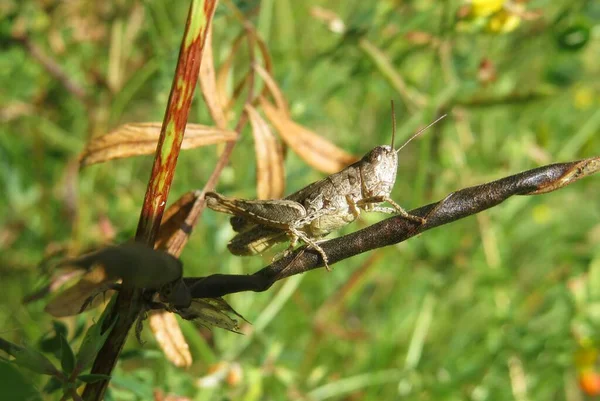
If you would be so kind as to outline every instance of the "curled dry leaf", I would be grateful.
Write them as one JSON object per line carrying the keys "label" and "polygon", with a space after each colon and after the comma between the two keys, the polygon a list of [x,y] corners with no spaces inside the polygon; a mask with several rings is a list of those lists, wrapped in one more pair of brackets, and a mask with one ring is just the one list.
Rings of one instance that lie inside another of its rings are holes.
{"label": "curled dry leaf", "polygon": [[227,120],[217,88],[212,45],[212,26],[211,24],[205,40],[205,45],[203,57],[200,70],[199,80],[202,94],[212,118],[218,128],[223,129],[227,128]]}
{"label": "curled dry leaf", "polygon": [[195,202],[199,197],[202,191],[190,191],[181,196],[176,202],[170,205],[164,214],[155,244],[155,248],[160,249],[168,249],[169,252],[175,256],[179,256],[178,252],[174,252],[175,250],[168,248],[169,241],[178,230],[183,230],[189,235],[193,227],[186,222]]}
{"label": "curled dry leaf", "polygon": [[[44,311],[55,317],[62,317],[73,316],[79,314],[84,304],[92,294],[97,294],[105,289],[108,300],[112,295],[113,291],[109,291],[109,285],[114,282],[107,276],[103,266],[97,265],[82,276],[80,280],[70,287],[56,295],[46,306]],[[99,306],[103,301],[104,297],[95,297],[89,308],[93,308]]]}
{"label": "curled dry leaf", "polygon": [[[227,94],[227,86],[229,77],[233,66],[233,62],[235,57],[244,38],[244,34],[240,34],[235,40],[232,45],[231,50],[227,58],[220,67],[217,72],[216,77],[216,88],[219,99],[221,105],[225,106],[229,104],[229,97]],[[224,112],[227,113],[228,110],[225,108]]]}
{"label": "curled dry leaf", "polygon": [[290,115],[289,107],[281,90],[275,81],[272,77],[269,72],[259,65],[255,65],[254,68],[264,81],[269,93],[270,93],[275,101],[275,104],[280,113],[284,114],[289,119]]}
{"label": "curled dry leaf", "polygon": [[268,101],[261,97],[259,102],[267,117],[275,127],[286,143],[300,156],[310,165],[319,170],[326,173],[331,174],[339,171],[350,164],[358,160],[356,156],[349,154],[336,146],[327,140],[308,129],[294,122],[281,111],[276,108]]}
{"label": "curled dry leaf", "polygon": [[[81,156],[79,162],[81,167],[114,159],[125,158],[134,156],[151,154],[155,152],[162,124],[161,122],[150,122],[146,123],[135,123],[122,125],[108,134],[93,138],[88,144]],[[197,124],[187,124],[185,134],[181,148],[188,149],[235,140],[237,135],[235,132]]]}
{"label": "curled dry leaf", "polygon": [[198,325],[208,327],[219,327],[236,333],[240,332],[238,322],[234,317],[238,317],[246,321],[246,319],[232,308],[223,298],[195,298],[188,308],[177,310],[178,314],[184,319],[192,321]]}
{"label": "curled dry leaf", "polygon": [[246,105],[245,109],[248,115],[251,124],[255,147],[257,171],[257,195],[259,199],[278,199],[283,197],[284,187],[285,183],[283,153],[282,148],[280,144],[272,133],[269,126],[252,106]]}
{"label": "curled dry leaf", "polygon": [[178,323],[174,315],[165,311],[151,311],[149,318],[149,325],[158,343],[166,356],[175,366],[182,367],[189,367],[192,363],[192,357],[189,350],[189,346],[185,340]]}
{"label": "curled dry leaf", "polygon": [[[267,45],[261,36],[253,29],[250,31],[254,36],[255,42],[257,43],[259,51],[262,57],[264,65],[264,69],[268,76],[272,75],[272,71],[273,67],[272,59],[268,49]],[[262,93],[265,96],[269,90],[269,89],[266,85]]]}
{"label": "curled dry leaf", "polygon": [[78,174],[79,172],[77,160],[70,160],[65,169],[61,195],[64,215],[68,220],[71,225],[75,225],[77,222],[79,213],[78,206]]}

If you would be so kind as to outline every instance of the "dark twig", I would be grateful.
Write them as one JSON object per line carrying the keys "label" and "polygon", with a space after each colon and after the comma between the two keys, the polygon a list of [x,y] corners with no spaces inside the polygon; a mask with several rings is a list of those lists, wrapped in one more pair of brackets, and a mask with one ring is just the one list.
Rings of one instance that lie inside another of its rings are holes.
{"label": "dark twig", "polygon": [[[398,243],[425,231],[480,212],[497,205],[513,195],[534,195],[554,191],[585,177],[600,171],[600,156],[573,162],[554,164],[530,170],[481,185],[463,189],[452,193],[442,200],[410,211],[410,214],[427,218],[426,223],[420,226],[401,217],[393,217],[348,235],[320,243],[331,264],[374,249]],[[261,292],[270,288],[276,281],[317,268],[324,266],[321,256],[315,250],[304,247],[251,275],[231,275],[217,274],[206,277],[184,279],[194,298],[220,297],[228,294],[245,291]]]}

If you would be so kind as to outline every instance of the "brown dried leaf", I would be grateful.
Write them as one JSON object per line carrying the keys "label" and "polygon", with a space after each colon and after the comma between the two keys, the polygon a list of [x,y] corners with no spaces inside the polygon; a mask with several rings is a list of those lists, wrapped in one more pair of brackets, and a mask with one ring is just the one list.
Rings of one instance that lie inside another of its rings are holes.
{"label": "brown dried leaf", "polygon": [[[169,241],[174,234],[180,229],[184,230],[189,234],[192,228],[186,224],[186,220],[194,204],[200,195],[200,191],[190,191],[181,196],[176,202],[170,205],[164,214],[155,244],[155,248],[160,249],[166,249]],[[168,251],[172,253],[170,249]]]}
{"label": "brown dried leaf", "polygon": [[[253,27],[249,31],[253,36],[255,42],[258,46],[259,51],[262,57],[264,65],[264,70],[269,78],[272,76],[273,66],[272,59],[267,45],[263,38],[259,35]],[[266,84],[261,93],[264,97],[272,90]]]}
{"label": "brown dried leaf", "polygon": [[217,90],[216,75],[214,65],[212,42],[212,24],[207,33],[202,61],[200,68],[199,80],[202,94],[212,118],[219,129],[226,129],[227,125],[227,120],[219,94]]}
{"label": "brown dried leaf", "polygon": [[[97,293],[108,286],[108,284],[112,284],[112,280],[107,276],[103,266],[96,266],[88,272],[74,285],[61,292],[48,303],[44,310],[48,313],[55,317],[62,317],[73,316],[79,314],[84,303],[92,294]],[[96,307],[103,303],[104,297],[97,296],[87,309]],[[108,300],[112,295],[113,291],[107,291],[106,295]]]}
{"label": "brown dried leaf", "polygon": [[283,152],[280,144],[272,133],[268,125],[256,110],[251,105],[246,105],[245,109],[247,113],[252,127],[252,131],[254,139],[257,169],[257,193],[258,199],[278,199],[283,197],[285,181],[284,174]]}
{"label": "brown dried leaf", "polygon": [[[155,152],[162,124],[161,122],[149,122],[147,123],[135,123],[122,125],[109,133],[92,139],[80,157],[80,163],[81,167],[114,159],[131,157],[132,156],[152,154]],[[237,135],[235,132],[197,124],[187,124],[185,134],[181,148],[188,149],[235,140]]]}
{"label": "brown dried leaf", "polygon": [[259,65],[255,65],[254,68],[264,81],[266,86],[273,97],[275,101],[276,106],[279,111],[284,114],[286,118],[290,117],[289,107],[281,90],[275,81],[272,77],[269,72]]}
{"label": "brown dried leaf", "polygon": [[239,325],[236,316],[246,321],[246,319],[232,308],[223,298],[195,298],[188,308],[178,310],[178,314],[185,319],[192,321],[198,325],[208,327],[219,327],[236,333],[240,333]]}
{"label": "brown dried leaf", "polygon": [[236,84],[234,88],[233,93],[229,100],[229,101],[226,105],[226,110],[231,110],[234,105],[240,98],[246,87],[249,87],[253,79],[253,70],[248,70],[240,79]]}
{"label": "brown dried leaf", "polygon": [[358,160],[358,158],[346,152],[312,131],[296,123],[287,117],[284,112],[275,108],[272,104],[265,99],[261,97],[260,102],[263,110],[268,118],[278,131],[280,135],[289,146],[310,165],[319,170],[326,173],[331,174],[339,171],[350,164]]}
{"label": "brown dried leaf", "polygon": [[174,315],[165,311],[151,311],[149,318],[149,325],[157,341],[167,358],[177,367],[189,367],[192,363],[192,357],[189,350],[189,346],[186,341],[182,333],[179,325]]}
{"label": "brown dried leaf", "polygon": [[[227,84],[229,77],[230,73],[232,69],[234,59],[244,38],[244,34],[240,34],[235,40],[231,48],[231,50],[227,58],[217,71],[216,78],[216,88],[218,96],[220,100],[220,105],[226,106],[229,102],[229,97],[227,94]],[[228,108],[225,108],[225,113],[227,113]]]}
{"label": "brown dried leaf", "polygon": [[73,159],[70,160],[65,169],[64,175],[64,179],[62,187],[62,202],[64,215],[71,225],[74,226],[77,222],[79,213],[78,206],[78,176],[79,170],[77,161]]}
{"label": "brown dried leaf", "polygon": [[47,296],[47,295],[55,292],[62,287],[65,283],[72,282],[75,278],[79,278],[83,275],[82,271],[72,270],[74,271],[67,271],[61,274],[55,276],[51,279],[50,283],[46,285],[32,293],[24,297],[22,302],[25,304],[38,300]]}

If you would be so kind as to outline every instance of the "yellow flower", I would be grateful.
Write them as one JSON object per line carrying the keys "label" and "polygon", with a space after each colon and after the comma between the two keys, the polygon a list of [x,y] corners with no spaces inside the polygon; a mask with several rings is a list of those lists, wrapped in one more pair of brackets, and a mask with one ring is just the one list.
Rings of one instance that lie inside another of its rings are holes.
{"label": "yellow flower", "polygon": [[488,30],[495,33],[506,33],[510,32],[514,30],[519,26],[521,19],[518,15],[510,13],[505,10],[501,10],[492,15],[488,22],[487,27]]}
{"label": "yellow flower", "polygon": [[591,88],[587,87],[582,87],[575,90],[574,97],[574,104],[576,108],[581,110],[585,110],[589,108],[593,105],[594,101],[594,92]]}
{"label": "yellow flower", "polygon": [[471,15],[474,17],[485,17],[489,16],[494,13],[501,10],[504,6],[505,0],[471,0]]}

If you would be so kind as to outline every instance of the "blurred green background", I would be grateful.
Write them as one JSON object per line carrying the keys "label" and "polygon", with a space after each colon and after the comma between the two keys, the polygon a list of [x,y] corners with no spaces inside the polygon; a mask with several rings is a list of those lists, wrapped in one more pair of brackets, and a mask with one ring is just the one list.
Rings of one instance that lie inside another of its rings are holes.
{"label": "blurred green background", "polygon": [[[234,294],[226,299],[253,324],[253,333],[242,336],[221,330],[201,331],[184,321],[183,327],[196,363],[188,370],[176,369],[165,360],[147,329],[142,347],[132,335],[113,379],[111,396],[120,400],[151,399],[153,388],[199,400],[389,400],[593,400],[593,385],[600,387],[598,354],[600,331],[600,177],[592,177],[544,196],[513,198],[491,210],[426,233],[403,244],[361,255],[335,265],[331,274],[321,269],[280,282],[267,292]],[[600,155],[600,3],[592,1],[315,1],[267,0],[235,2],[262,34],[272,54],[275,77],[289,101],[294,119],[357,156],[391,140],[390,98],[396,101],[399,136],[403,138],[444,111],[450,116],[401,152],[398,178],[392,197],[407,210],[442,198],[450,192],[546,164]],[[189,3],[166,1],[7,1],[1,5],[2,21],[0,164],[0,334],[12,341],[42,350],[55,331],[69,329],[69,339],[99,313],[94,311],[58,324],[43,312],[44,301],[22,306],[21,298],[45,282],[37,265],[47,252],[63,247],[82,249],[111,240],[120,242],[134,235],[153,157],[115,161],[86,168],[77,176],[74,162],[90,136],[104,133],[124,122],[162,121]],[[268,264],[273,254],[250,258],[233,257],[225,247],[232,234],[227,217],[207,210],[182,256],[187,276],[202,276],[213,273],[251,273]],[[222,194],[255,198],[253,140],[247,129],[217,187]],[[204,185],[219,155],[216,146],[181,153],[169,201]],[[222,1],[214,20],[214,49],[217,65],[225,60],[242,28]],[[322,177],[290,151],[286,159],[286,186],[288,194]],[[39,49],[86,93],[88,105],[52,75],[36,53]],[[197,95],[189,121],[212,124],[201,97]],[[372,214],[335,235],[345,234],[384,218]],[[196,381],[219,367],[230,379]],[[25,373],[26,381],[42,388],[46,379]],[[232,70],[239,75],[247,68],[241,55]],[[24,385],[12,379],[1,384],[13,388]]]}

